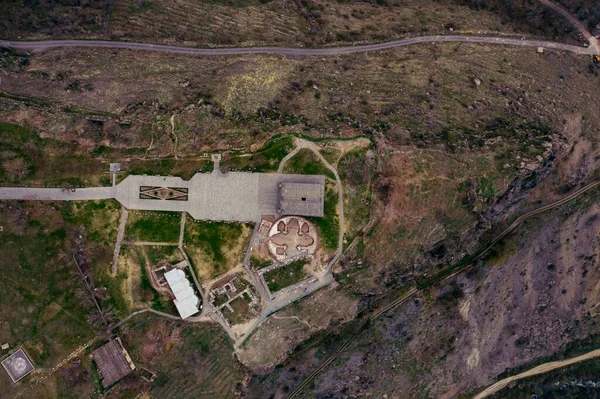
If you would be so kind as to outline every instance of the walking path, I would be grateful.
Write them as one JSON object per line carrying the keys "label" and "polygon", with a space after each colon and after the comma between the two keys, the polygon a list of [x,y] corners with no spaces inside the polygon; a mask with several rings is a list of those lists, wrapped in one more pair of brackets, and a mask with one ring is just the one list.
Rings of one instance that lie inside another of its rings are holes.
{"label": "walking path", "polygon": [[73,191],[60,188],[40,188],[18,187],[0,187],[0,200],[84,200],[102,200],[115,198],[115,187],[110,187],[77,188]]}
{"label": "walking path", "polygon": [[68,362],[75,358],[79,356],[99,338],[95,337],[89,341],[84,344],[71,353],[64,359],[54,367],[50,369],[48,373],[41,378],[37,379],[23,390],[14,396],[15,399],[21,397],[27,392],[41,383],[56,372]]}
{"label": "walking path", "polygon": [[179,246],[179,244],[175,242],[163,242],[141,241],[125,241],[121,244],[123,245],[130,246]]}
{"label": "walking path", "polygon": [[180,226],[180,233],[178,243],[178,247],[183,248],[184,237],[185,231],[185,227],[187,216],[187,212],[182,212]]}
{"label": "walking path", "polygon": [[126,224],[128,219],[128,212],[127,208],[123,207],[122,208],[121,214],[114,251],[112,269],[112,275],[116,276],[118,272],[118,263],[120,252],[121,247],[124,237]]}
{"label": "walking path", "polygon": [[334,257],[328,265],[327,271],[321,275],[303,281],[279,292],[273,298],[261,275],[265,272],[265,268],[258,272],[249,265],[249,258],[258,235],[259,223],[256,223],[243,261],[245,270],[263,301],[263,308],[260,315],[247,327],[244,335],[236,340],[233,336],[235,349],[239,348],[252,333],[257,328],[272,314],[294,302],[306,296],[311,294],[335,281],[331,272],[333,266],[341,256],[343,249],[344,226],[343,207],[343,187],[338,172],[321,154],[312,142],[298,138],[296,147],[281,160],[277,173],[282,174],[288,160],[305,148],[311,150],[318,158],[335,176],[338,190],[339,205],[339,215],[340,229],[338,243],[338,248]]}
{"label": "walking path", "polygon": [[[190,180],[169,176],[130,175],[114,187],[79,188],[74,191],[55,188],[0,187],[0,200],[92,200],[115,199],[128,209],[180,212],[187,212],[196,220],[259,222],[262,215],[277,215],[279,210],[279,185],[284,182],[289,183],[309,183],[322,184],[324,176],[290,174],[234,172],[223,174],[218,171],[209,174],[197,172]],[[186,200],[162,200],[144,196],[142,192],[145,187],[173,188],[186,193]]]}
{"label": "walking path", "polygon": [[492,395],[503,389],[509,384],[514,381],[549,372],[561,368],[569,366],[573,364],[599,357],[600,357],[600,349],[596,349],[583,355],[573,358],[564,360],[545,363],[527,371],[501,380],[492,385],[474,397],[474,399],[482,399]]}

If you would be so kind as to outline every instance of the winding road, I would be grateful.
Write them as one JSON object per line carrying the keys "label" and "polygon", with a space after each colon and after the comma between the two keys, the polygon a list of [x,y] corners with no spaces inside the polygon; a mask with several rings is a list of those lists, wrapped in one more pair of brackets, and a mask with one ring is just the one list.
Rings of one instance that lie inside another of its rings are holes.
{"label": "winding road", "polygon": [[78,48],[112,48],[150,51],[179,54],[210,56],[225,55],[272,54],[294,57],[311,56],[328,56],[377,51],[424,43],[451,42],[492,44],[534,47],[542,47],[550,49],[561,50],[584,55],[593,55],[597,53],[597,39],[590,37],[590,47],[584,47],[542,40],[530,40],[515,38],[508,38],[462,35],[435,36],[434,35],[407,38],[399,40],[373,44],[324,48],[296,48],[274,47],[222,48],[193,48],[146,43],[93,40],[58,40],[36,41],[12,41],[0,40],[0,46],[35,52],[50,50],[63,47]]}

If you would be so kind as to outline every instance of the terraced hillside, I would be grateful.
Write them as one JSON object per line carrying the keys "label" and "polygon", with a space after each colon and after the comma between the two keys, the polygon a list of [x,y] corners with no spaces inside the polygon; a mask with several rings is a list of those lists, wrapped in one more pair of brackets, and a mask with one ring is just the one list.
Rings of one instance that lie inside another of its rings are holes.
{"label": "terraced hillside", "polygon": [[[242,1],[176,0],[127,0],[76,2],[61,0],[41,2],[26,2],[11,0],[0,3],[0,28],[3,38],[99,38],[161,42],[177,42],[192,45],[322,45],[326,43],[388,40],[412,34],[450,33],[459,31],[498,32],[510,33],[522,32],[540,36],[578,39],[569,26],[537,2],[511,1],[508,6],[496,2],[457,0],[453,2],[442,2],[431,0],[412,2],[400,0],[372,1],[279,0],[269,1],[246,0]],[[568,2],[586,23],[591,23],[595,14],[584,0]]]}
{"label": "terraced hillside", "polygon": [[[237,381],[241,380],[241,368],[232,355],[233,349],[224,331],[214,324],[186,324],[179,322],[169,321],[153,316],[143,317],[130,322],[124,329],[121,336],[128,347],[136,365],[147,368],[157,374],[156,381],[147,387],[152,396],[157,398],[170,397],[176,392],[178,398],[231,398]],[[139,378],[136,383],[142,389],[145,383]]]}

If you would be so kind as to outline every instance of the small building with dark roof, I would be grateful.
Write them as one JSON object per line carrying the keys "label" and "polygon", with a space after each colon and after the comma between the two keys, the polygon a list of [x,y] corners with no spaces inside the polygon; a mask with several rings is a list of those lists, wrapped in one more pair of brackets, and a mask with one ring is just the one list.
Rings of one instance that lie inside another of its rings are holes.
{"label": "small building with dark roof", "polygon": [[130,356],[123,346],[121,340],[117,337],[101,347],[95,350],[92,354],[94,361],[95,361],[102,379],[102,384],[104,388],[108,388],[126,376],[132,373],[135,368]]}
{"label": "small building with dark roof", "polygon": [[278,212],[283,215],[289,215],[323,217],[324,213],[324,194],[325,186],[323,177],[323,183],[308,183],[284,182],[279,184],[279,203]]}

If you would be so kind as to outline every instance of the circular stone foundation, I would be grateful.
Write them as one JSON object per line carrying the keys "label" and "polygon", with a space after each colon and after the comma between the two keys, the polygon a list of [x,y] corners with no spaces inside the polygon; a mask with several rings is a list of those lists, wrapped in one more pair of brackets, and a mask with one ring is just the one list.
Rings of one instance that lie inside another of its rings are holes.
{"label": "circular stone foundation", "polygon": [[284,262],[289,259],[302,255],[311,255],[315,253],[318,245],[318,236],[315,225],[303,218],[295,216],[286,216],[275,221],[269,231],[267,242],[270,254],[279,262]]}

